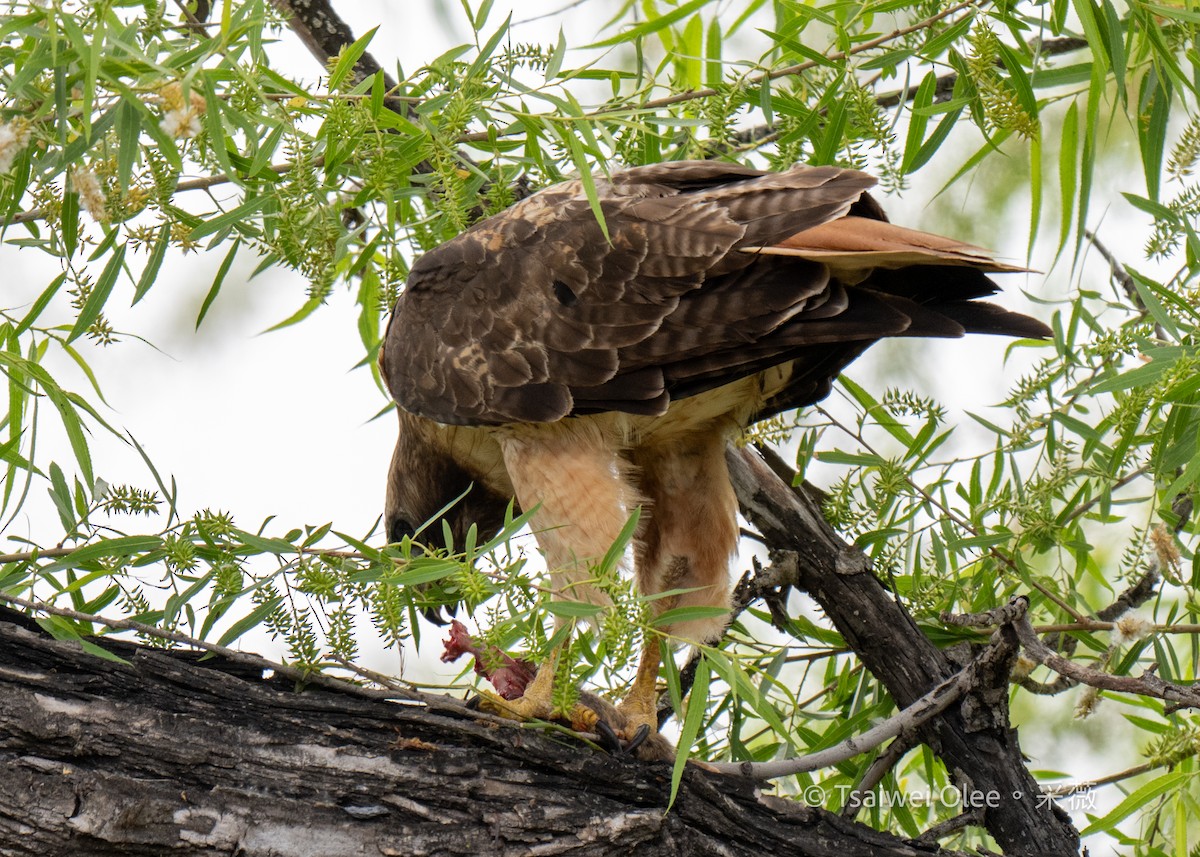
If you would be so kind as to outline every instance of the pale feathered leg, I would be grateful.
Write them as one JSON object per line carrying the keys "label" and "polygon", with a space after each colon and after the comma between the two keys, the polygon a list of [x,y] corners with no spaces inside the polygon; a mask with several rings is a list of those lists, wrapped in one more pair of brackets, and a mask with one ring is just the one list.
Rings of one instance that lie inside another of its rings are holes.
{"label": "pale feathered leg", "polygon": [[[517,499],[523,509],[536,509],[530,523],[550,571],[550,585],[556,599],[610,606],[608,595],[594,585],[595,567],[619,536],[635,504],[636,496],[626,476],[627,465],[620,461],[599,430],[566,432],[556,425],[522,426],[498,436]],[[553,711],[553,677],[561,647],[550,654],[521,698],[513,700],[487,699],[485,707],[517,719],[547,719],[558,714],[567,717],[577,729],[592,732],[598,718],[593,710],[577,704],[571,712]]]}
{"label": "pale feathered leg", "polygon": [[[736,499],[731,488],[725,460],[726,436],[714,426],[711,431],[700,432],[642,452],[634,461],[639,467],[638,488],[648,501],[637,536],[636,563],[639,590],[647,596],[678,589],[690,590],[651,602],[654,616],[675,608],[695,606],[729,607],[729,562],[737,543]],[[648,636],[634,683],[620,706],[633,725],[646,724],[657,730],[656,686],[660,657],[658,638]],[[705,643],[718,639],[727,621],[726,616],[675,622],[661,631],[678,640]]]}

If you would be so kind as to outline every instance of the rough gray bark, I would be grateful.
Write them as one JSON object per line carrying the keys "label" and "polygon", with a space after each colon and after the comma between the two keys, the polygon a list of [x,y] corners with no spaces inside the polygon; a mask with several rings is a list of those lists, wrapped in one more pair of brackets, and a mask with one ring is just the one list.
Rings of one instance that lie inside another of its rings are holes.
{"label": "rough gray bark", "polygon": [[688,766],[676,805],[667,812],[671,767],[610,757],[570,740],[515,727],[501,728],[460,714],[318,689],[297,692],[290,682],[264,679],[246,666],[106,641],[128,664],[110,662],[86,653],[76,643],[53,640],[10,611],[2,611],[0,629],[0,856],[51,855],[237,855],[247,857],[374,855],[762,855],[945,855],[933,846],[907,842],[799,803],[761,795],[750,782]]}
{"label": "rough gray bark", "polygon": [[[329,0],[271,0],[272,5],[285,17],[290,28],[319,62],[327,68],[343,49],[355,42],[355,35],[333,7]],[[369,51],[363,51],[352,71],[353,82],[358,83],[382,71],[385,90],[390,93],[398,87],[395,79],[387,73]],[[404,115],[413,116],[408,104],[385,97],[385,102],[389,108]]]}

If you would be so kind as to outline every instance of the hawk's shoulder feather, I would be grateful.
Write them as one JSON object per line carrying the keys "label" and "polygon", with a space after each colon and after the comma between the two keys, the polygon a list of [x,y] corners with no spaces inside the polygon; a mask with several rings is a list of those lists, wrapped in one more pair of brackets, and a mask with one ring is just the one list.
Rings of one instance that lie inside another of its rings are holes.
{"label": "hawk's shoulder feather", "polygon": [[776,174],[715,162],[674,162],[627,170],[596,183],[604,227],[598,222],[580,180],[555,185],[480,223],[419,259],[395,308],[381,360],[389,386],[400,407],[443,424],[488,424],[552,422],[565,416],[610,411],[659,416],[676,399],[696,395],[782,364],[790,364],[790,387],[760,408],[757,415],[818,400],[844,366],[878,338],[889,336],[959,336],[969,331],[1025,336],[1048,336],[1048,328],[1033,319],[974,300],[997,291],[986,272],[1024,270],[969,244],[892,225],[866,191],[875,181],[865,173],[833,167],[798,167]]}

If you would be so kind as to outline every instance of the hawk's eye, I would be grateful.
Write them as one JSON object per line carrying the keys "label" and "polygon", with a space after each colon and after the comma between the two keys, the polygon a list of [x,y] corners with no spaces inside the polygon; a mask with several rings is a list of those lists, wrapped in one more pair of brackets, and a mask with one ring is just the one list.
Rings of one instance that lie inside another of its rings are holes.
{"label": "hawk's eye", "polygon": [[412,537],[415,532],[415,527],[403,518],[397,518],[389,521],[387,527],[387,536],[390,543],[398,543],[402,541],[404,537]]}

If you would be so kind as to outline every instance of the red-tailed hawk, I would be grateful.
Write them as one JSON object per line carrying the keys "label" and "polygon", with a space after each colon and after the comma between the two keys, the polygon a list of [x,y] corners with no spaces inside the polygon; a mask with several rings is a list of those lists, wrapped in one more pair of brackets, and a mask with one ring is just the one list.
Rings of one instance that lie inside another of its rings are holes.
{"label": "red-tailed hawk", "polygon": [[[738,536],[736,504],[725,463],[725,445],[756,420],[822,399],[841,370],[879,338],[902,336],[958,337],[970,332],[1041,338],[1051,333],[1042,323],[976,299],[998,291],[985,272],[1019,271],[969,244],[892,225],[867,191],[875,180],[862,172],[832,167],[798,167],[774,174],[722,162],[674,162],[626,170],[596,182],[607,238],[578,180],[550,187],[479,223],[417,261],[391,319],[379,363],[398,408],[400,431],[387,484],[386,529],[396,542],[471,488],[445,516],[458,545],[473,522],[483,540],[499,530],[510,499],[535,512],[532,524],[558,597],[605,604],[589,567],[606,554],[637,506],[643,509],[633,545],[636,581],[642,594],[689,590],[654,602],[654,609],[729,604],[729,564]],[[637,677],[622,706],[631,726],[657,728],[654,706],[659,644],[646,645]],[[522,717],[549,717],[552,662],[510,706]],[[685,640],[712,641],[723,630],[723,619],[682,622],[664,630]]]}

